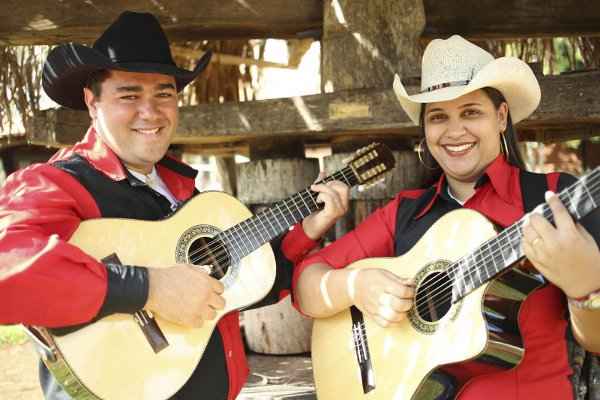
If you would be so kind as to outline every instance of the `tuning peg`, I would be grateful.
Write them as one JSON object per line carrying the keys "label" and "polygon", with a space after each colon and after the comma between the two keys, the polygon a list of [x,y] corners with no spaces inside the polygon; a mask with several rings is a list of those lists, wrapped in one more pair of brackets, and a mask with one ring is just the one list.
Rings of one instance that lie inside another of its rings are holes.
{"label": "tuning peg", "polygon": [[372,143],[357,150],[356,149],[356,154],[359,156],[371,150],[379,144],[375,142]]}
{"label": "tuning peg", "polygon": [[359,190],[360,191],[366,190],[371,188],[385,181],[385,177],[383,176],[373,181],[363,185],[360,185]]}

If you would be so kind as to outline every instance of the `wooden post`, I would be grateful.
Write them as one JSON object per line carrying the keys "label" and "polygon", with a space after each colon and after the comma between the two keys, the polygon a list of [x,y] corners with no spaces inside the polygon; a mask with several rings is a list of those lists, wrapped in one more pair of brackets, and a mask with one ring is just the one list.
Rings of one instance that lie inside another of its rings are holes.
{"label": "wooden post", "polygon": [[[299,142],[289,141],[285,142],[256,144],[250,148],[251,161],[237,166],[237,188],[238,198],[251,208],[252,212],[258,212],[261,208],[270,206],[274,202],[282,200],[309,186],[318,175],[319,168],[317,160],[303,158],[304,146]],[[288,295],[284,300],[274,305],[246,311],[242,315],[245,338],[249,349],[257,353],[272,354],[294,354],[307,352],[309,348],[312,321],[300,315],[291,305]],[[278,156],[287,158],[272,158]]]}
{"label": "wooden post", "polygon": [[[322,87],[324,92],[379,87],[390,87],[395,73],[399,73],[403,76],[418,76],[420,65],[420,51],[418,39],[425,25],[424,8],[421,0],[329,0],[324,3],[324,14],[322,46]],[[259,352],[283,354],[308,351],[310,347],[310,321],[303,321],[293,309],[280,303],[267,315],[263,309],[244,313],[244,325],[250,349]],[[296,173],[304,173],[304,168],[298,167],[292,171],[284,169],[281,161],[271,165],[269,170],[263,170],[260,165],[253,168],[266,179],[243,179],[243,173],[238,174],[238,194],[243,199],[247,190],[250,194],[259,187],[264,197],[265,191],[260,182],[268,183],[272,197],[277,195],[278,179],[297,181]],[[370,105],[337,103],[328,110],[331,117],[349,119],[368,116]],[[400,165],[408,168],[398,176],[420,177],[419,169],[413,166],[414,154],[399,155]],[[387,200],[400,187],[391,185],[389,189],[383,188],[380,203]],[[297,147],[283,146],[277,143],[276,154],[293,150]],[[356,203],[354,207],[362,209],[361,215],[371,210],[371,205]],[[316,177],[316,172],[310,177],[305,177],[304,187]],[[261,197],[247,199],[250,204]],[[401,179],[402,184],[407,184],[406,179]],[[288,310],[283,313],[279,308]]]}
{"label": "wooden post", "polygon": [[419,38],[425,26],[425,14],[422,0],[326,0],[324,4],[324,13],[322,48],[322,87],[325,92],[364,88],[391,87],[395,72],[404,77],[419,76],[421,50],[419,44]]}
{"label": "wooden post", "polygon": [[[419,38],[425,26],[424,4],[422,0],[333,0],[324,2],[324,24],[322,50],[322,84],[324,91],[335,91],[356,89],[387,88],[391,87],[394,74],[398,73],[405,81],[420,75],[421,53]],[[348,215],[336,224],[335,236],[339,237],[352,228],[376,208],[384,204],[396,194],[399,190],[420,185],[424,175],[409,140],[399,136],[395,139],[387,135],[385,141],[394,151],[397,164],[394,172],[386,175],[385,183],[361,193],[354,188],[351,193],[351,206]],[[350,156],[349,151],[357,149],[376,137],[362,138],[359,140],[345,139],[332,144],[333,155],[325,159],[326,170],[331,171],[341,166],[342,160]],[[402,113],[399,103],[397,112]]]}

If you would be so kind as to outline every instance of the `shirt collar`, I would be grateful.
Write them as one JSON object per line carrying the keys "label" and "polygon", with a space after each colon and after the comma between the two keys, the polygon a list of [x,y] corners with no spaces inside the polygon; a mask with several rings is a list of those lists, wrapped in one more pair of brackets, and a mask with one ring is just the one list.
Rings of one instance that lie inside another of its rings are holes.
{"label": "shirt collar", "polygon": [[[481,187],[490,182],[494,190],[503,201],[509,204],[513,204],[516,200],[516,195],[511,184],[513,181],[513,175],[519,173],[518,168],[508,163],[501,153],[486,169],[475,185],[476,190]],[[447,182],[445,178],[445,174],[441,174],[441,176],[432,188],[434,193],[430,201],[426,203],[419,213],[416,214],[415,220],[426,214],[437,200],[442,197],[448,200],[449,198],[445,193]]]}
{"label": "shirt collar", "polygon": [[116,181],[126,179],[129,175],[126,170],[121,161],[118,157],[99,137],[93,126],[90,127],[84,137],[81,141],[70,147],[61,150],[50,159],[51,162],[68,158],[75,154],[79,155],[86,159],[94,168]]}
{"label": "shirt collar", "polygon": [[[115,181],[127,180],[133,186],[145,185],[142,181],[138,179],[126,169],[122,162],[113,150],[103,142],[93,126],[90,127],[82,140],[71,147],[65,148],[56,153],[49,161],[50,162],[67,159],[76,154],[84,158],[96,169]],[[156,171],[166,185],[177,199],[183,199],[192,195],[195,186],[194,183],[197,171],[189,166],[178,161],[168,156],[164,156],[156,165]]]}
{"label": "shirt collar", "polygon": [[[480,187],[487,181],[491,182],[491,184],[494,190],[503,201],[508,204],[513,204],[518,202],[518,196],[515,192],[513,182],[518,182],[519,168],[508,163],[502,154],[501,154],[489,165],[484,174],[476,184],[476,188]],[[517,175],[517,179],[515,181],[515,175]]]}

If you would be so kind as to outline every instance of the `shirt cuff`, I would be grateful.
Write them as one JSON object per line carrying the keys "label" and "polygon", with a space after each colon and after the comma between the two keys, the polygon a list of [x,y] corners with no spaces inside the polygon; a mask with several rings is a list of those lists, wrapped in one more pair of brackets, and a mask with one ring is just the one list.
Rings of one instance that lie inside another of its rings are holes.
{"label": "shirt cuff", "polygon": [[317,246],[319,242],[311,239],[307,236],[302,227],[301,222],[292,227],[290,231],[284,237],[281,245],[281,249],[285,257],[293,263],[296,264],[311,250]]}
{"label": "shirt cuff", "polygon": [[140,310],[145,306],[148,297],[149,287],[148,273],[147,268],[135,266],[123,265],[115,263],[105,263],[107,271],[107,290],[104,302],[96,318],[101,318],[116,313],[127,313],[132,314]]}

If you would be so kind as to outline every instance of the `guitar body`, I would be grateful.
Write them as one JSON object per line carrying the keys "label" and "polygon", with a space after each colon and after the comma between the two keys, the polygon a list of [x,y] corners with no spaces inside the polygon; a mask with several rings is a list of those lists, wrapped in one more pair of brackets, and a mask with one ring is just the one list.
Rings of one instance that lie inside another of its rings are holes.
{"label": "guitar body", "polygon": [[[183,328],[153,316],[145,310],[130,314],[112,315],[80,327],[49,329],[38,327],[25,327],[48,369],[69,395],[76,400],[113,400],[128,399],[161,400],[170,398],[187,382],[197,366],[219,319],[229,312],[249,306],[264,298],[272,288],[276,273],[275,259],[269,242],[312,213],[323,207],[317,201],[318,194],[307,188],[254,215],[238,200],[222,192],[205,192],[194,197],[169,218],[159,221],[147,221],[111,218],[83,221],[68,242],[99,260],[152,268],[164,268],[183,263],[207,266],[211,276],[221,281],[225,289],[223,294],[226,304],[213,321],[207,321],[198,329]],[[358,150],[349,165],[320,180],[326,182],[341,180],[350,186],[371,184],[396,165],[393,155],[385,145],[373,143]]]}
{"label": "guitar body", "polygon": [[[454,305],[436,321],[423,320],[413,307],[407,319],[398,324],[383,328],[365,316],[364,323],[372,370],[367,374],[373,377],[374,388],[366,393],[361,382],[361,368],[357,360],[356,343],[353,336],[351,312],[347,310],[326,319],[314,320],[312,341],[312,354],[316,388],[319,400],[338,399],[350,400],[359,399],[386,399],[402,400],[427,398],[418,394],[426,379],[436,367],[475,358],[489,347],[487,327],[483,312],[483,299],[489,284],[480,287]],[[484,216],[472,210],[461,209],[449,213],[438,220],[409,252],[402,256],[394,258],[377,258],[365,259],[352,264],[347,268],[379,268],[388,270],[402,277],[413,277],[418,289],[434,273],[445,270],[449,263],[460,258],[489,238],[496,236],[495,228]]]}
{"label": "guitar body", "polygon": [[[224,297],[226,302],[225,309],[220,311],[215,320],[207,321],[199,329],[188,329],[157,318],[158,325],[165,335],[169,345],[158,353],[154,352],[133,317],[128,314],[118,314],[106,317],[75,332],[62,336],[54,336],[55,351],[66,363],[83,386],[93,394],[81,398],[120,399],[167,399],[185,384],[196,367],[218,321],[224,314],[257,302],[269,292],[275,279],[275,262],[272,250],[267,243],[242,259],[237,265],[231,266],[222,281],[225,286]],[[162,268],[189,261],[181,259],[182,252],[187,255],[190,245],[200,236],[214,236],[215,232],[223,231],[251,216],[251,212],[241,203],[229,195],[219,192],[206,192],[196,196],[170,218],[160,221],[143,221],[123,219],[104,219],[84,221],[69,241],[100,260],[115,253],[123,265],[146,265],[151,268]],[[82,387],[76,390],[85,391]]]}

